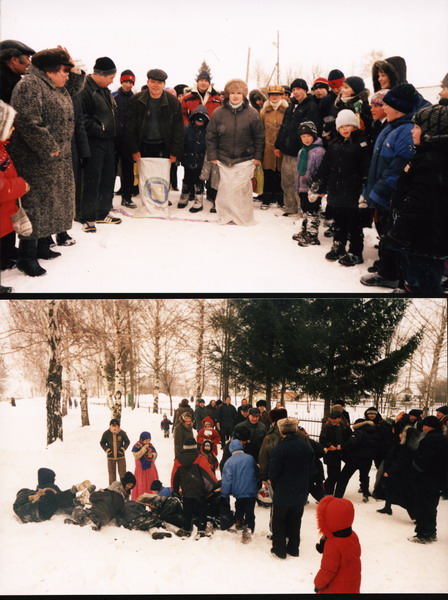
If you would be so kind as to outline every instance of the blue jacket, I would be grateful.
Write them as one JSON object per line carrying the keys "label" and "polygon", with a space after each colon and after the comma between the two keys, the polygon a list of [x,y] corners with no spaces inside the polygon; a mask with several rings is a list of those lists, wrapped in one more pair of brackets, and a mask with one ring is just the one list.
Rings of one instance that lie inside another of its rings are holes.
{"label": "blue jacket", "polygon": [[414,152],[413,142],[411,132],[413,126],[412,119],[413,113],[409,113],[387,124],[379,135],[375,142],[364,196],[369,206],[373,208],[379,208],[383,210],[390,210],[390,201],[397,184],[398,179],[406,164]]}
{"label": "blue jacket", "polygon": [[273,450],[271,455],[268,469],[268,473],[274,492],[273,503],[282,506],[290,506],[305,505],[308,496],[310,475],[313,471],[314,455],[311,445],[307,441],[296,435],[287,435]]}
{"label": "blue jacket", "polygon": [[258,490],[258,480],[259,470],[254,458],[251,455],[244,453],[242,443],[238,440],[234,440],[229,444],[229,449],[232,455],[225,463],[222,473],[222,489],[221,494],[225,497],[232,495],[236,498],[256,497]]}

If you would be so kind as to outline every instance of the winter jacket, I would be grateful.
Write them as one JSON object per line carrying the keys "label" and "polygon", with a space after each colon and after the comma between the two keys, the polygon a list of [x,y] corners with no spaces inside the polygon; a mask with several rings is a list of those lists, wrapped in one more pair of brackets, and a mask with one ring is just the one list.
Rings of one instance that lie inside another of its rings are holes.
{"label": "winter jacket", "polygon": [[364,421],[360,420],[352,425],[353,433],[351,437],[342,444],[342,452],[347,461],[353,458],[361,458],[372,459],[376,456],[378,440],[374,423],[368,420]]}
{"label": "winter jacket", "polygon": [[187,427],[182,420],[173,428],[174,445],[175,457],[177,458],[183,450],[183,445],[186,439],[194,437],[193,427]]}
{"label": "winter jacket", "polygon": [[[323,425],[319,438],[319,442],[323,447],[324,449],[333,446],[341,445],[350,438],[352,429],[341,424],[337,426],[328,422]],[[324,463],[327,464],[337,458],[341,458],[341,451],[335,450],[326,453],[324,457]]]}
{"label": "winter jacket", "polygon": [[310,474],[313,470],[314,453],[308,441],[294,434],[288,434],[273,450],[271,454],[268,469],[268,476],[274,491],[273,505],[286,506],[292,506],[305,505],[309,489],[309,484]]}
{"label": "winter jacket", "polygon": [[270,457],[274,448],[279,444],[282,439],[282,436],[278,428],[277,424],[272,426],[263,439],[259,453],[258,459],[260,470],[260,479],[265,482],[268,478],[268,469],[269,465]]}
{"label": "winter jacket", "polygon": [[414,459],[413,465],[416,475],[416,482],[418,486],[438,487],[440,491],[446,488],[446,476],[448,468],[448,438],[444,436],[441,430],[432,429],[426,432],[420,440]]}
{"label": "winter jacket", "polygon": [[[359,121],[359,128],[366,131],[366,133],[370,136],[372,128],[372,118],[369,101],[369,91],[366,89],[348,98],[342,98],[341,92],[336,98],[332,107],[331,106],[329,117],[326,121],[326,131],[330,130],[334,136],[336,133],[336,128],[335,123],[337,116],[341,110],[348,109],[355,113]],[[333,118],[333,123],[330,119]]]}
{"label": "winter jacket", "polygon": [[258,463],[258,457],[259,451],[261,447],[262,442],[267,432],[266,427],[260,420],[257,423],[253,424],[247,419],[239,424],[234,428],[233,435],[242,428],[246,428],[250,430],[250,439],[245,448],[245,452],[251,454],[255,459]]}
{"label": "winter jacket", "polygon": [[[381,414],[378,412],[373,422],[375,427],[377,442],[377,449],[375,455],[375,460],[381,462],[390,453],[394,445],[394,437],[392,425],[382,418]],[[367,420],[367,416],[368,408],[364,414]]]}
{"label": "winter jacket", "polygon": [[104,432],[100,441],[100,445],[106,453],[109,460],[116,460],[125,456],[125,452],[130,444],[130,441],[125,431],[120,429],[116,434],[112,433],[109,429]]}
{"label": "winter jacket", "polygon": [[260,112],[260,116],[262,120],[265,131],[265,146],[262,164],[263,169],[267,169],[280,172],[282,159],[275,156],[275,144],[286,110],[288,107],[288,102],[284,99],[282,99],[278,102],[276,110],[272,105],[270,101],[266,100]]}
{"label": "winter jacket", "polygon": [[14,230],[11,219],[11,216],[17,212],[17,207],[16,200],[26,193],[26,181],[21,177],[19,177],[12,161],[6,149],[7,142],[0,140],[0,238],[5,236]]}
{"label": "winter jacket", "polygon": [[358,208],[359,198],[368,173],[370,160],[370,149],[367,135],[358,129],[351,133],[350,138],[344,139],[338,132],[330,143],[318,170],[317,177],[319,184],[318,193],[328,193],[327,201],[330,206],[349,208]]}
{"label": "winter jacket", "polygon": [[[160,120],[159,124],[163,142],[169,154],[179,159],[182,157],[184,146],[184,125],[182,117],[181,105],[177,98],[171,94],[164,91],[161,96],[160,113]],[[150,98],[148,88],[132,96],[130,100],[125,112],[125,144],[129,153],[132,154],[139,152],[145,130],[145,122],[149,117],[150,108],[149,102]]]}
{"label": "winter jacket", "polygon": [[[75,204],[75,189],[73,171],[71,146],[74,129],[74,113],[72,97],[83,86],[84,76],[71,73],[65,88],[58,88],[48,76],[34,65],[30,65],[22,79],[15,87],[12,96],[11,105],[18,111],[14,122],[15,127],[8,150],[17,171],[31,187],[30,191],[22,197],[22,204],[33,226],[33,231],[29,239],[37,239],[71,229],[73,223]],[[57,156],[52,155],[59,152]]]}
{"label": "winter jacket", "polygon": [[256,101],[258,99],[260,99],[264,102],[262,103],[266,102],[267,98],[265,94],[259,89],[254,89],[249,92],[248,100],[249,99],[250,104],[257,112],[261,112],[262,108],[258,105]]}
{"label": "winter jacket", "polygon": [[220,96],[216,90],[210,85],[203,97],[199,92],[196,87],[192,87],[191,91],[182,98],[181,105],[182,114],[184,125],[188,125],[190,116],[198,106],[204,106],[206,109],[209,117],[211,117],[215,110],[223,104]]}
{"label": "winter jacket", "polygon": [[202,407],[199,405],[195,408],[194,413],[194,427],[197,431],[198,430],[202,427],[202,423],[203,419],[207,416],[205,407],[206,406]]}
{"label": "winter jacket", "polygon": [[258,487],[257,483],[259,470],[254,458],[243,451],[243,446],[239,440],[231,440],[229,448],[232,455],[225,463],[222,473],[222,485],[221,493],[224,498],[232,494],[236,499],[241,498],[256,497],[258,491]]}
{"label": "winter jacket", "polygon": [[331,110],[338,96],[330,89],[329,93],[323,98],[321,100],[318,106],[319,110],[319,114],[323,124],[323,133],[329,128],[328,124],[334,121],[333,117],[331,114]]}
{"label": "winter jacket", "polygon": [[101,88],[89,75],[86,79],[85,85],[83,89],[79,94],[79,98],[84,116],[84,122],[87,135],[90,138],[110,139],[115,137],[118,132],[118,114],[116,102],[108,88]]}
{"label": "winter jacket", "polygon": [[246,98],[238,108],[233,109],[226,98],[223,105],[214,112],[207,128],[206,142],[207,146],[207,157],[208,161],[218,160],[228,166],[251,160],[262,160],[264,148],[264,131],[262,122],[257,111],[250,106]]}
{"label": "winter jacket", "polygon": [[21,75],[13,72],[6,64],[2,63],[0,65],[0,99],[9,104],[11,103],[11,99],[12,93],[14,88],[21,79]]}
{"label": "winter jacket", "polygon": [[348,499],[326,496],[319,503],[317,510],[318,527],[322,535],[326,537],[320,568],[314,580],[314,584],[318,593],[331,594],[341,594],[360,593],[361,575],[361,550],[357,534],[351,528],[354,518],[354,506]]}
{"label": "winter jacket", "polygon": [[208,428],[202,427],[198,432],[197,437],[197,441],[200,445],[205,441],[211,441],[213,445],[213,451],[216,456],[218,452],[218,444],[220,444],[221,439],[218,431],[214,428],[206,427]]}
{"label": "winter jacket", "polygon": [[[299,175],[298,170],[296,170],[295,177],[295,188],[299,193],[308,192],[310,187],[317,175],[318,170],[325,153],[323,143],[320,137],[311,144],[315,146],[308,151],[307,170],[304,175]],[[297,159],[297,167],[298,165],[302,148],[299,152]]]}
{"label": "winter jacket", "polygon": [[179,493],[180,489],[183,497],[190,498],[204,498],[217,481],[215,476],[207,459],[204,455],[198,453],[197,450],[183,450],[175,460],[171,475],[171,487],[174,493]]}
{"label": "winter jacket", "polygon": [[411,112],[387,124],[379,135],[374,144],[372,157],[367,179],[367,185],[363,195],[370,207],[389,211],[392,194],[396,188],[398,179],[407,162],[414,153],[411,131],[413,127]]}
{"label": "winter jacket", "polygon": [[[184,153],[181,163],[184,167],[191,169],[197,169],[202,168],[206,152],[206,132],[209,118],[208,118],[206,109],[203,105],[199,105],[190,116],[188,124],[185,128]],[[200,126],[195,125],[195,118],[198,114],[205,115],[207,120]]]}
{"label": "winter jacket", "polygon": [[381,84],[379,83],[378,76],[380,70],[388,76],[390,81],[390,85],[389,89],[401,83],[407,83],[407,68],[405,59],[399,56],[395,56],[376,61],[372,67],[372,79],[374,91],[375,93],[381,89]]}
{"label": "winter jacket", "polygon": [[51,488],[45,488],[38,490],[32,490],[27,488],[23,488],[17,492],[16,498],[13,505],[13,510],[23,523],[34,522],[40,522],[50,519],[58,509],[57,492]]}
{"label": "winter jacket", "polygon": [[383,483],[387,492],[387,500],[392,504],[396,504],[412,511],[413,503],[413,483],[416,475],[412,465],[419,442],[420,435],[417,429],[409,426],[403,430],[403,434],[401,442],[396,446],[384,463],[384,472],[388,474],[388,477],[383,477]]}
{"label": "winter jacket", "polygon": [[311,94],[308,94],[300,104],[294,97],[285,112],[283,120],[275,142],[275,148],[280,150],[284,154],[290,156],[297,157],[301,144],[300,137],[298,133],[298,129],[300,124],[305,121],[311,121],[316,125],[319,135],[321,131],[321,119],[318,108],[312,98]]}
{"label": "winter jacket", "polygon": [[231,404],[222,403],[218,410],[218,417],[217,417],[220,428],[228,428],[233,429],[234,422],[236,414],[236,408]]}
{"label": "winter jacket", "polygon": [[188,403],[184,406],[181,401],[181,403],[177,409],[175,410],[173,420],[173,425],[174,427],[179,423],[181,415],[187,412],[189,412],[193,418],[193,416],[194,410],[190,407]]}
{"label": "winter jacket", "polygon": [[211,403],[206,406],[206,415],[210,417],[214,420],[214,424],[216,425],[218,418],[218,412],[219,408],[215,403],[215,406],[212,406]]}
{"label": "winter jacket", "polygon": [[95,524],[99,526],[105,526],[110,520],[114,518],[118,512],[122,510],[125,502],[126,494],[122,484],[118,481],[114,481],[110,486],[102,490],[95,491],[91,493],[89,499],[91,506],[88,512]]}
{"label": "winter jacket", "polygon": [[448,135],[434,137],[418,146],[414,155],[404,169],[397,183],[397,188],[392,197],[391,208],[393,223],[388,236],[409,253],[439,259],[448,259],[448,238],[446,228],[448,220]]}
{"label": "winter jacket", "polygon": [[118,125],[117,138],[123,138],[124,134],[124,130],[125,112],[128,104],[130,100],[134,94],[131,90],[126,93],[122,88],[112,93],[114,99],[117,107],[117,115]]}
{"label": "winter jacket", "polygon": [[166,416],[161,422],[160,425],[161,429],[165,431],[169,431],[170,426],[173,424]]}

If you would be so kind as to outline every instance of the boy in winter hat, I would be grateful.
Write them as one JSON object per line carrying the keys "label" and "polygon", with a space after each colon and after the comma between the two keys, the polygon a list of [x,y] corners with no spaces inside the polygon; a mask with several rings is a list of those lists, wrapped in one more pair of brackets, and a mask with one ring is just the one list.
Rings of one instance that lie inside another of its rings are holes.
{"label": "boy in winter hat", "polygon": [[[313,190],[321,195],[328,191],[327,202],[331,209],[334,220],[334,241],[331,251],[324,257],[330,261],[338,261],[342,266],[350,267],[363,263],[363,237],[361,214],[359,207],[359,200],[363,185],[367,177],[370,159],[369,144],[366,134],[359,130],[359,121],[357,116],[352,110],[344,109],[338,113],[336,120],[337,135],[331,142],[319,168],[317,176],[318,182]],[[346,253],[347,241],[349,241],[349,249]]]}
{"label": "boy in winter hat", "polygon": [[[336,118],[338,114],[341,110],[348,109],[352,110],[357,116],[359,129],[365,130],[370,134],[372,119],[368,99],[368,91],[365,87],[364,81],[361,77],[355,76],[349,76],[341,83],[341,90],[337,97],[331,110],[330,115]],[[335,135],[334,120],[333,122],[327,121],[326,131],[333,137]]]}
{"label": "boy in winter hat", "polygon": [[357,534],[352,529],[354,517],[354,507],[351,501],[329,495],[322,499],[317,508],[317,518],[318,528],[323,537],[316,547],[319,552],[323,554],[320,568],[314,580],[315,592],[325,594],[341,594],[360,593],[361,573],[361,548]]}
{"label": "boy in winter hat", "polygon": [[116,472],[118,468],[119,477],[124,477],[126,472],[126,463],[125,452],[130,444],[130,441],[125,431],[121,429],[119,419],[111,419],[109,429],[104,432],[99,443],[107,456],[107,460],[109,479],[109,484],[116,480]]}
{"label": "boy in winter hat", "polygon": [[325,153],[322,140],[318,135],[317,129],[314,123],[310,121],[305,121],[299,127],[299,133],[302,145],[297,157],[297,167],[295,181],[295,187],[300,199],[301,208],[304,214],[301,231],[297,234],[293,234],[293,239],[297,241],[299,246],[319,245],[318,232],[320,220],[321,198],[318,194],[309,191],[313,180],[316,177],[319,166]]}

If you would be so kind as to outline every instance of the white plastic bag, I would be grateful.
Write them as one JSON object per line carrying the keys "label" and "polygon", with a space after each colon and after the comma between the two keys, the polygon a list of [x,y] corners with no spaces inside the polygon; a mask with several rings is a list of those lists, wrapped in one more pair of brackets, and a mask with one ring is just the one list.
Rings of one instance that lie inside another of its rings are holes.
{"label": "white plastic bag", "polygon": [[149,214],[156,216],[168,216],[168,197],[170,181],[170,161],[166,158],[142,158],[138,160],[138,167],[139,189],[140,197]]}

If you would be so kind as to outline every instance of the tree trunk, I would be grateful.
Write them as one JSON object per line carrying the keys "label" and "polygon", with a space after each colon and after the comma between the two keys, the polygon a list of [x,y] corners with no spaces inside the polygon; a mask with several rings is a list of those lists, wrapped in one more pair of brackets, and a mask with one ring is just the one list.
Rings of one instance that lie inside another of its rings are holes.
{"label": "tree trunk", "polygon": [[50,356],[47,383],[47,399],[46,403],[47,413],[47,445],[49,445],[58,439],[63,440],[63,432],[61,410],[60,403],[61,399],[62,379],[62,365],[59,358],[59,346],[60,340],[58,333],[56,314],[56,300],[50,300],[48,306],[48,342],[50,349]]}
{"label": "tree trunk", "polygon": [[440,359],[446,334],[447,324],[447,306],[445,303],[442,308],[442,312],[440,316],[440,321],[435,344],[433,358],[424,396],[423,397],[423,409],[425,412],[425,417],[429,410],[429,407],[434,403],[434,393],[439,369]]}
{"label": "tree trunk", "polygon": [[160,349],[161,331],[160,316],[161,304],[161,300],[156,300],[155,328],[154,329],[154,378],[153,401],[153,413],[158,413],[159,403],[160,379]]}
{"label": "tree trunk", "polygon": [[85,378],[83,374],[78,374],[78,378],[80,386],[80,397],[81,419],[81,425],[82,427],[90,425],[89,419],[88,408],[88,398]]}
{"label": "tree trunk", "polygon": [[195,378],[196,392],[196,400],[202,397],[204,380],[203,374],[204,368],[204,358],[203,354],[204,348],[205,322],[205,303],[204,299],[198,300],[199,304],[198,334],[198,342],[196,354],[196,374]]}

